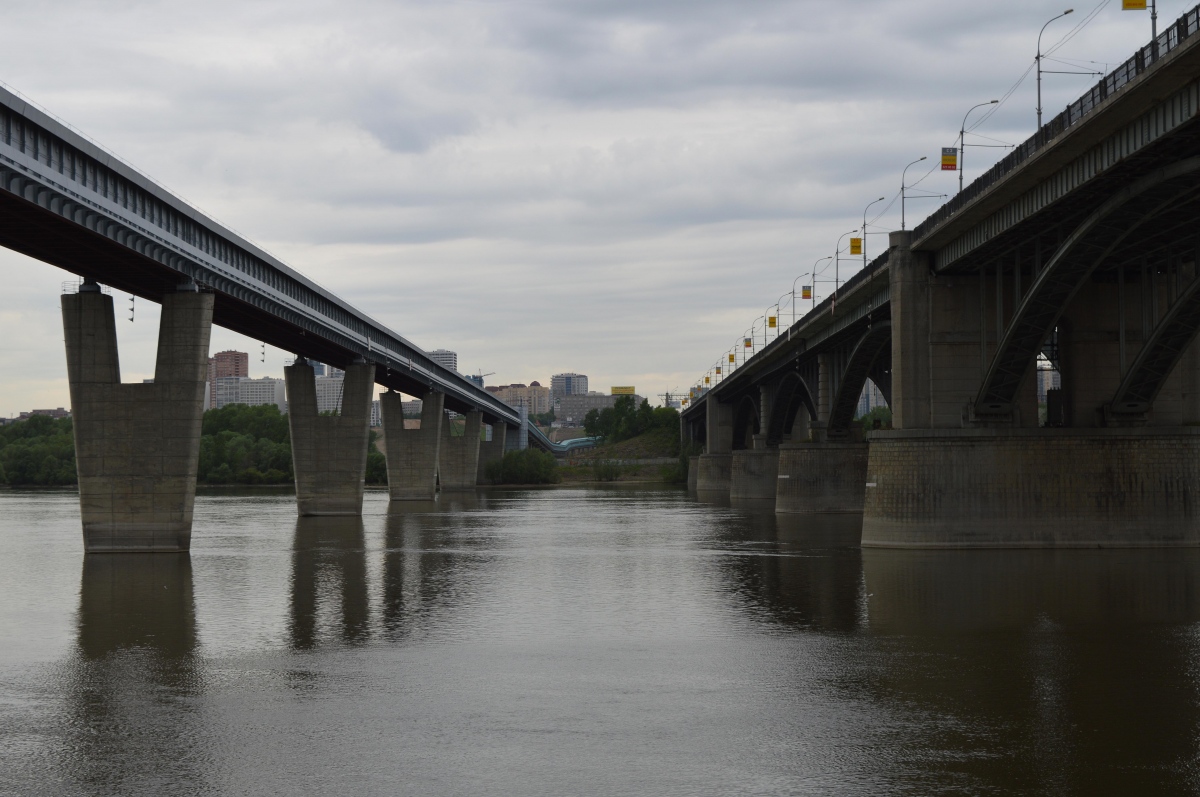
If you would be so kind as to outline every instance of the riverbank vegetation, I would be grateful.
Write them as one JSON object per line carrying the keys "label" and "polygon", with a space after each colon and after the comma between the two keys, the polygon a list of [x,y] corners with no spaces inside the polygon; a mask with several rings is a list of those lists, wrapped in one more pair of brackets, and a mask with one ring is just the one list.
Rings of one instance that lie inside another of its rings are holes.
{"label": "riverbank vegetation", "polygon": [[557,483],[560,479],[556,460],[553,455],[531,448],[523,450],[509,451],[502,458],[489,463],[485,469],[485,477],[493,485],[509,484],[546,484]]}

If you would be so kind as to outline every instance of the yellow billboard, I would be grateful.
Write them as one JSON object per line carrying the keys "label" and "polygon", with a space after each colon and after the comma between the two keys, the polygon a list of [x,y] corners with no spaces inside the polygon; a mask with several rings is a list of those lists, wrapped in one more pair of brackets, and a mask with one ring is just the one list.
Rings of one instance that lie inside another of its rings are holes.
{"label": "yellow billboard", "polygon": [[850,255],[862,255],[862,238],[858,238],[852,237],[850,240]]}
{"label": "yellow billboard", "polygon": [[612,386],[610,389],[612,395],[635,395],[635,386]]}
{"label": "yellow billboard", "polygon": [[1147,4],[1146,0],[1122,0],[1122,10],[1147,10]]}

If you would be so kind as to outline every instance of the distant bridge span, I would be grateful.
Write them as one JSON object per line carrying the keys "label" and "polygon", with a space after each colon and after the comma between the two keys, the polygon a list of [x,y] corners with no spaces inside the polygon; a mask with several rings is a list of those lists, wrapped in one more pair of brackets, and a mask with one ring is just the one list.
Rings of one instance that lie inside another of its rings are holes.
{"label": "distant bridge span", "polygon": [[[707,448],[698,464],[698,490],[775,501],[777,511],[862,511],[864,545],[1200,545],[1200,373],[1200,6],[1191,10],[912,231],[893,232],[887,251],[709,390],[696,387],[682,417],[685,432]],[[891,405],[894,430],[862,431],[853,422],[854,406],[868,377]],[[1046,358],[1062,380],[1038,409],[1038,358]]]}

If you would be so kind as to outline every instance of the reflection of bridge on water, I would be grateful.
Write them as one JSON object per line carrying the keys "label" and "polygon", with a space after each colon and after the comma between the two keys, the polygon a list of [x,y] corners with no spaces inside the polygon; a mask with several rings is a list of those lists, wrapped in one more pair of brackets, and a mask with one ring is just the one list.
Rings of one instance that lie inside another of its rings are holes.
{"label": "reflection of bridge on water", "polygon": [[[1106,784],[1135,783],[1150,765],[1165,782],[1186,784],[1200,709],[1195,683],[1193,626],[1200,621],[1200,551],[922,551],[857,549],[852,528],[770,513],[734,513],[698,539],[688,584],[704,593],[699,603],[750,621],[731,626],[716,620],[720,633],[766,635],[764,672],[786,675],[784,700],[800,744],[809,725],[808,696],[845,712],[844,755],[865,749],[884,766],[907,768],[930,784],[1004,783],[1014,791],[1047,792],[1064,778],[1104,793]],[[461,622],[478,601],[504,594],[477,589],[497,559],[474,553],[462,535],[464,513],[421,511],[387,519],[380,531],[385,545],[366,544],[356,519],[298,519],[292,538],[285,611],[278,615],[287,653],[241,649],[215,654],[204,638],[207,621],[198,608],[187,554],[87,556],[82,564],[76,655],[55,670],[69,709],[61,728],[63,792],[151,791],[155,778],[172,778],[212,792],[263,750],[239,751],[236,740],[279,722],[298,731],[337,696],[368,667],[394,678],[365,648],[422,650],[434,657],[460,643],[475,646]],[[1124,768],[1116,773],[1096,766],[1096,757],[1120,749]],[[611,585],[636,613],[622,567]],[[466,512],[473,529],[496,512]],[[166,768],[155,773],[142,766],[148,759]],[[495,536],[484,531],[487,550],[494,550]]]}
{"label": "reflection of bridge on water", "polygon": [[[890,249],[739,368],[693,401],[683,414],[686,433],[707,448],[696,461],[694,488],[707,495],[771,501],[779,513],[848,512],[862,516],[864,545],[894,547],[1200,545],[1200,262],[1196,217],[1200,211],[1200,7],[1189,12],[1011,154],[914,230],[891,233]],[[866,380],[874,381],[891,407],[894,429],[861,434],[852,417]],[[1035,378],[1042,357],[1060,372],[1062,388],[1051,392],[1040,419]]]}

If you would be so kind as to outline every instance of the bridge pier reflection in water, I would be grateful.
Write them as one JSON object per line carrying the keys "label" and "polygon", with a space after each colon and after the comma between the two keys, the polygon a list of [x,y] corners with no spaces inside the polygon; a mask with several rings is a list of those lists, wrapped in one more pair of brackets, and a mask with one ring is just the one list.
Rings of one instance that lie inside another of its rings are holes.
{"label": "bridge pier reflection in water", "polygon": [[[678,492],[607,489],[487,493],[462,505],[433,503],[386,515],[387,500],[371,494],[362,526],[350,518],[295,518],[291,496],[253,499],[255,522],[210,528],[220,515],[201,498],[198,522],[207,544],[191,555],[88,556],[77,592],[67,584],[65,657],[32,666],[0,658],[0,674],[13,698],[0,712],[11,745],[0,745],[0,767],[26,792],[109,794],[217,792],[369,791],[370,783],[398,784],[397,793],[464,793],[472,783],[499,783],[496,793],[632,793],[649,784],[649,792],[725,790],[759,780],[797,791],[895,793],[1194,793],[1194,740],[1199,729],[1200,552],[1189,550],[1067,551],[935,551],[860,549],[846,516],[784,516],[743,507],[697,506]],[[5,563],[45,557],[47,535],[38,533],[0,558],[1,583],[29,585]],[[33,619],[0,606],[0,617],[19,639],[55,625],[53,611]],[[73,515],[65,510],[50,551],[76,563]]]}
{"label": "bridge pier reflection in water", "polygon": [[[66,691],[70,696],[71,736],[58,774],[63,782],[40,784],[57,793],[148,793],[156,782],[189,782],[204,792],[205,771],[190,754],[198,719],[190,705],[206,688],[197,653],[197,628],[191,560],[186,553],[86,555],[80,581],[77,627],[78,660],[71,668]],[[153,771],[124,762],[143,760],[160,762]],[[164,705],[173,707],[168,713],[156,709]]]}

